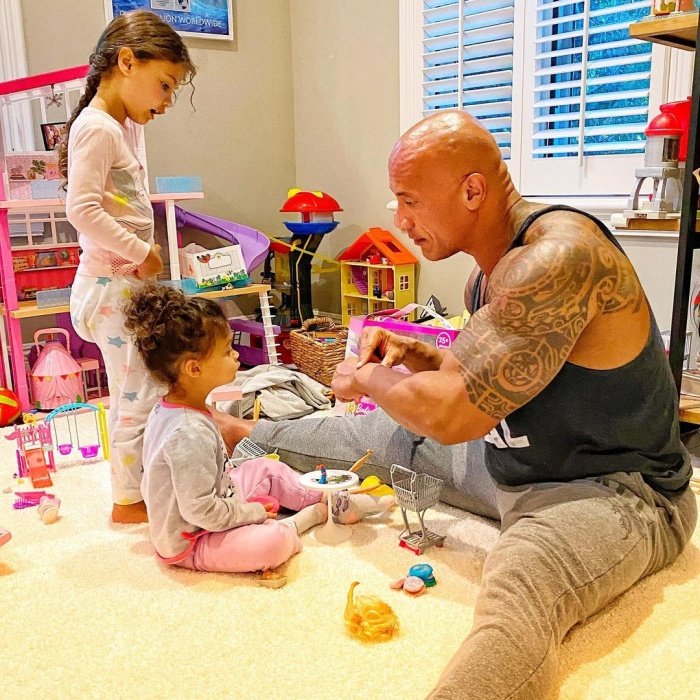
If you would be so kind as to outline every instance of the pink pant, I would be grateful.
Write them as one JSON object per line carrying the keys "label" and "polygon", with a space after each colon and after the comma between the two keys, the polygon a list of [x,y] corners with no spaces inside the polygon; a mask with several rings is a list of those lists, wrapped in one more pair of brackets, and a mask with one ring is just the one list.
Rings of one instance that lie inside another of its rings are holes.
{"label": "pink pant", "polygon": [[[241,573],[276,568],[302,549],[302,544],[295,528],[273,519],[269,519],[261,524],[252,524],[220,532],[207,533],[197,540],[193,552],[177,565],[200,571]],[[296,511],[320,501],[322,494],[318,492],[310,492],[299,485],[297,473],[284,463],[266,458],[258,458],[244,463],[232,472],[232,478],[239,496],[245,500],[261,495],[273,495],[282,507]]]}

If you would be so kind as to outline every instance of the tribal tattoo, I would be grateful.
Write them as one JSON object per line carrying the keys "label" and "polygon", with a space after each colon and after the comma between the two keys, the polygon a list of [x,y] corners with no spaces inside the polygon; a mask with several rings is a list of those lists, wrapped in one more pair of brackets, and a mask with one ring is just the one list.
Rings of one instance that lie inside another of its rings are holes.
{"label": "tribal tattoo", "polygon": [[544,225],[539,221],[530,229],[534,235],[540,227],[543,234],[532,243],[509,253],[494,269],[486,292],[487,304],[473,315],[451,349],[459,364],[459,370],[471,402],[498,421],[538,394],[558,373],[582,332],[595,313],[610,314],[626,309],[638,311],[645,300],[642,290],[629,260],[597,231],[560,221]]}

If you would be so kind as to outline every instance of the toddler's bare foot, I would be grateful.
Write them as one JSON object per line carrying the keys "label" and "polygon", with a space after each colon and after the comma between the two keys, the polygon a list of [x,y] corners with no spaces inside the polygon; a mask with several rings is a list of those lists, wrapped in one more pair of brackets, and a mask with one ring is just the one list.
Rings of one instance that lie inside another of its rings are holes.
{"label": "toddler's bare foot", "polygon": [[116,523],[126,524],[139,523],[148,523],[148,516],[146,506],[144,500],[136,503],[127,505],[113,504],[112,517],[112,521]]}
{"label": "toddler's bare foot", "polygon": [[255,422],[238,418],[212,408],[211,413],[221,433],[230,455],[238,443],[245,437],[250,437]]}

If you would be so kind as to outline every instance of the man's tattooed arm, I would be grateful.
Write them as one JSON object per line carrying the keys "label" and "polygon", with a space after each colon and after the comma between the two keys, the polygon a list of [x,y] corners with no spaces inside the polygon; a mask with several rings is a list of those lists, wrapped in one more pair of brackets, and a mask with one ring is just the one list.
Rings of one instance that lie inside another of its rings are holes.
{"label": "man's tattooed arm", "polygon": [[503,258],[493,271],[487,288],[487,304],[474,315],[451,349],[471,403],[496,420],[500,420],[541,392],[558,373],[581,334],[596,313],[609,314],[626,309],[638,310],[645,298],[629,261],[596,231],[585,230],[579,225],[559,221],[546,223],[546,234],[525,247],[516,249]]}

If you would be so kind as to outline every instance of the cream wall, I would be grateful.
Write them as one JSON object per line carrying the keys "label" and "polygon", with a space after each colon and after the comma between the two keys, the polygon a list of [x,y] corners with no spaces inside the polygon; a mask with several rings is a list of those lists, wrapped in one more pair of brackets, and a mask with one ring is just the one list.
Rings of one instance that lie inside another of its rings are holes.
{"label": "cream wall", "polygon": [[[296,186],[305,189],[325,191],[337,199],[344,211],[335,216],[341,223],[322,243],[318,252],[332,258],[372,225],[392,229],[392,216],[385,206],[392,196],[388,184],[386,163],[388,155],[399,134],[399,87],[398,0],[291,0],[292,52],[296,170]],[[314,306],[327,311],[340,312],[340,277],[336,274],[323,274],[314,287]]]}
{"label": "cream wall", "polygon": [[[325,239],[318,252],[332,258],[371,225],[393,230],[386,164],[389,152],[399,135],[399,0],[234,0],[236,41],[186,40],[199,71],[195,80],[194,113],[186,91],[175,108],[149,125],[146,131],[150,175],[201,175],[206,198],[186,207],[243,223],[277,236],[286,234],[279,211],[289,188],[320,189],[334,196],[345,210],[338,214],[339,228]],[[104,25],[103,0],[22,0],[30,73],[85,63]],[[420,266],[418,298],[423,301],[432,292],[455,314],[462,306],[462,287],[474,261],[459,255],[452,260]],[[314,277],[314,306],[323,311],[340,312],[340,282],[336,272]]]}
{"label": "cream wall", "polygon": [[[385,208],[393,196],[388,186],[387,157],[400,134],[399,95],[399,0],[291,0],[297,186],[308,189],[322,189],[337,198],[344,211],[337,216],[341,224],[321,245],[319,252],[333,258],[372,225],[386,228],[401,237],[393,226],[393,213]],[[404,236],[403,240],[421,262],[417,298],[423,302],[434,293],[452,314],[460,313],[463,306],[463,288],[474,263],[471,257],[460,254],[449,260],[425,264],[419,251]],[[318,309],[340,311],[340,283],[337,275],[323,275],[314,288],[314,304]]]}
{"label": "cream wall", "polygon": [[[234,0],[234,42],[199,39],[185,39],[198,72],[195,81],[194,112],[189,100],[189,89],[184,90],[177,105],[146,128],[146,139],[151,183],[155,175],[198,175],[202,177],[206,199],[186,207],[268,231],[277,228],[280,217],[277,211],[295,177],[292,72],[289,0]],[[30,73],[44,72],[87,62],[89,55],[105,25],[103,0],[21,0]]]}

